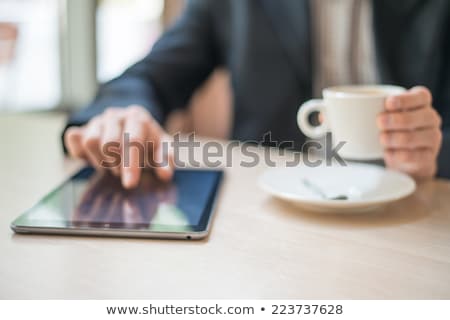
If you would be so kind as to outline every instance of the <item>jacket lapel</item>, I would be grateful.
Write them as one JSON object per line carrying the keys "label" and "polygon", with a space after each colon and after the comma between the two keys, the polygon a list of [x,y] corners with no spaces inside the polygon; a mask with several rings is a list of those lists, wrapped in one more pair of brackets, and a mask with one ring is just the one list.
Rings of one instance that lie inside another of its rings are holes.
{"label": "jacket lapel", "polygon": [[293,65],[302,90],[310,95],[312,92],[312,77],[311,54],[310,10],[309,9],[309,0],[261,0],[262,5],[269,19],[270,23],[275,31],[280,41],[280,46],[286,54],[287,58]]}

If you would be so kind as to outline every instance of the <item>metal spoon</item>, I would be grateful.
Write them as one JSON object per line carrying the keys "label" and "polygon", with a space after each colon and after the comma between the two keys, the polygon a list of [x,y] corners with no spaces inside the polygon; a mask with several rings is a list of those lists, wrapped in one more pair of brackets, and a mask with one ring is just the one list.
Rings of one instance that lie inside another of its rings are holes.
{"label": "metal spoon", "polygon": [[339,195],[331,197],[326,194],[321,188],[314,184],[309,180],[306,178],[302,178],[302,182],[305,187],[322,197],[323,199],[330,200],[348,200],[348,196],[344,195]]}

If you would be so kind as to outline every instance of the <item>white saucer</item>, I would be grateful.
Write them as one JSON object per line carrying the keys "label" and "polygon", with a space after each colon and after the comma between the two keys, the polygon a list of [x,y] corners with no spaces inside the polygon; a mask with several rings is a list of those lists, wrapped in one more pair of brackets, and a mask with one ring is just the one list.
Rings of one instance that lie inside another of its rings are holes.
{"label": "white saucer", "polygon": [[[266,191],[276,197],[293,203],[310,211],[327,212],[351,213],[370,210],[403,198],[413,193],[416,187],[415,181],[405,174],[374,165],[358,164],[347,164],[347,166],[341,166],[337,165],[331,166],[310,167],[304,166],[285,168],[273,168],[268,170],[260,177],[259,184]],[[334,200],[328,199],[343,195],[347,198],[343,200]]]}

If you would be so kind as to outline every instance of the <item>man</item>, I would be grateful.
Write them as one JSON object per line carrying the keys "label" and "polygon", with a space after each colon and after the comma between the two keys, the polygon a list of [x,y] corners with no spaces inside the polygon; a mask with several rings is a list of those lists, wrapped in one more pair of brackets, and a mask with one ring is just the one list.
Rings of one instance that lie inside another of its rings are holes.
{"label": "man", "polygon": [[[450,2],[446,0],[379,0],[375,1],[363,0],[220,0],[194,0],[189,2],[184,13],[177,23],[161,37],[148,56],[127,70],[121,76],[102,86],[96,99],[88,108],[70,118],[64,137],[70,155],[87,159],[95,166],[99,166],[104,157],[102,149],[107,142],[120,142],[124,132],[129,133],[131,141],[143,142],[150,141],[159,142],[165,134],[160,125],[171,111],[186,105],[193,92],[217,66],[224,66],[230,71],[234,97],[234,118],[232,138],[258,140],[268,131],[276,141],[295,140],[303,143],[304,137],[296,126],[295,115],[300,104],[318,94],[323,87],[347,83],[379,83],[400,85],[411,89],[402,95],[387,99],[384,112],[375,120],[381,130],[380,141],[385,148],[384,159],[387,166],[407,173],[418,179],[428,179],[436,175],[450,177]],[[119,166],[112,169],[115,174],[120,175],[124,186],[130,189],[138,184],[140,173],[138,155],[132,152],[129,167]],[[173,170],[168,166],[155,169],[161,179],[170,179]],[[152,156],[157,159],[163,157],[160,147]],[[443,136],[440,128],[443,122]]]}

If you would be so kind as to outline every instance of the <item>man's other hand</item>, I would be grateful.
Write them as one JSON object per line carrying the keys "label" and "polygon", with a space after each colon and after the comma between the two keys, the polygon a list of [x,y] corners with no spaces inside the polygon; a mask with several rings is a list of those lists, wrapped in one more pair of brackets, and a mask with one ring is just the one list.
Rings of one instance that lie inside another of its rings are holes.
{"label": "man's other hand", "polygon": [[417,179],[427,179],[435,176],[437,169],[437,157],[441,147],[442,137],[441,126],[442,120],[436,111],[432,106],[432,95],[428,89],[424,87],[415,87],[400,95],[390,97],[386,99],[385,107],[385,111],[378,116],[377,123],[381,131],[380,137],[380,141],[385,149],[384,158],[387,167],[395,169],[409,174]]}

